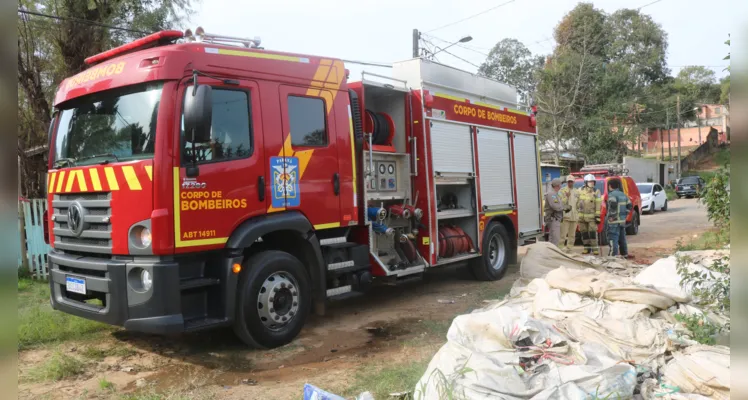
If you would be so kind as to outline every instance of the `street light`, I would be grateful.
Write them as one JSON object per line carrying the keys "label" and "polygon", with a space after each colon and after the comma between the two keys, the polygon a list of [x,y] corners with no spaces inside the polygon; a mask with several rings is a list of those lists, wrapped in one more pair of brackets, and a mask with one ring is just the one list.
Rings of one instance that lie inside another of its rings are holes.
{"label": "street light", "polygon": [[465,43],[469,42],[473,39],[472,36],[468,35],[449,45],[443,48],[441,48],[437,51],[431,54],[432,57],[440,52],[445,50],[459,43]]}

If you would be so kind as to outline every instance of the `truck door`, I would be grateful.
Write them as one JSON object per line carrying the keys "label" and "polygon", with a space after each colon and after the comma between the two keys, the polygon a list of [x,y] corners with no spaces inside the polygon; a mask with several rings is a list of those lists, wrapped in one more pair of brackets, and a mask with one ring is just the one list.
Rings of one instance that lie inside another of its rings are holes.
{"label": "truck door", "polygon": [[[175,141],[180,151],[179,167],[175,169],[174,184],[175,210],[175,246],[177,251],[194,251],[196,247],[222,247],[238,224],[250,217],[266,213],[265,195],[259,191],[260,176],[265,179],[266,170],[264,160],[262,126],[258,86],[255,82],[242,81],[237,85],[226,85],[211,79],[199,83],[212,85],[213,111],[211,141],[207,144],[195,144],[194,157],[200,173],[195,177],[187,177],[186,167],[193,165],[193,145],[184,135],[182,110],[179,114],[182,125],[181,133]],[[190,80],[187,85],[180,85],[178,97],[184,99],[186,89],[191,91],[192,85]]]}
{"label": "truck door", "polygon": [[326,229],[340,226],[340,176],[333,105],[334,96],[329,90],[283,85],[279,87],[282,119],[285,166],[285,172],[275,166],[271,160],[272,185],[286,184],[285,205],[288,210],[298,209],[303,212],[316,229]]}

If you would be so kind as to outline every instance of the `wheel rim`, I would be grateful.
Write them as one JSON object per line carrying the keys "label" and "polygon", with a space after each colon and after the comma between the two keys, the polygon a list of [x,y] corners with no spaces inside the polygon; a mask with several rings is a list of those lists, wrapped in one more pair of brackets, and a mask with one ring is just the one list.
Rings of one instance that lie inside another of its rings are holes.
{"label": "wheel rim", "polygon": [[263,325],[271,330],[279,330],[291,322],[298,314],[300,299],[298,285],[294,277],[287,273],[283,272],[275,272],[266,278],[260,289],[257,301],[257,310]]}
{"label": "wheel rim", "polygon": [[503,241],[498,234],[494,234],[491,238],[489,242],[489,262],[492,269],[497,270],[502,266],[504,261],[505,255],[505,246]]}

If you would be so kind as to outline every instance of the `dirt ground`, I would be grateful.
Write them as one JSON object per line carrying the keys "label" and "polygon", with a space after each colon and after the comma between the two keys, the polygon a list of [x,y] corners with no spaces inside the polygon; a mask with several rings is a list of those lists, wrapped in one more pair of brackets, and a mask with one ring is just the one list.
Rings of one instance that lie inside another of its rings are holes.
{"label": "dirt ground", "polygon": [[[276,399],[299,399],[304,383],[311,383],[329,390],[342,392],[350,388],[360,371],[430,357],[444,341],[444,335],[453,317],[482,306],[483,300],[498,298],[506,294],[518,275],[518,266],[512,266],[502,281],[488,283],[474,281],[463,266],[437,270],[425,275],[422,281],[395,287],[382,287],[366,296],[331,305],[325,318],[312,317],[299,337],[289,345],[270,351],[249,350],[234,337],[231,330],[173,337],[159,337],[116,331],[94,341],[76,341],[20,352],[19,357],[19,398],[106,398],[147,391],[188,393],[187,398],[213,397],[235,399],[271,398]],[[696,200],[684,199],[670,202],[668,211],[643,216],[639,235],[628,237],[630,252],[639,263],[649,263],[672,252],[678,239],[687,240],[711,228],[704,209]],[[84,374],[57,382],[33,383],[27,378],[29,371],[49,358],[55,351],[80,356],[92,349],[100,349],[103,357],[87,362]],[[113,389],[105,392],[100,386],[102,377],[113,384]]]}

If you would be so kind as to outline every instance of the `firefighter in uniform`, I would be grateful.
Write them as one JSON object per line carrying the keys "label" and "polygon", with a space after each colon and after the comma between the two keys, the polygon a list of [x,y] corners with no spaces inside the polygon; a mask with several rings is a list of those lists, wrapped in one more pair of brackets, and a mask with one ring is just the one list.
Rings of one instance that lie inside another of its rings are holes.
{"label": "firefighter in uniform", "polygon": [[558,192],[561,185],[560,179],[556,178],[551,181],[551,190],[546,193],[544,201],[545,205],[544,215],[545,214],[544,220],[549,229],[549,237],[548,241],[556,246],[558,246],[560,238],[560,226],[565,208]]}
{"label": "firefighter in uniform", "polygon": [[566,179],[567,185],[562,188],[559,193],[563,204],[565,208],[563,219],[561,225],[561,233],[560,244],[565,251],[570,251],[574,245],[576,237],[576,233],[578,222],[578,201],[579,191],[573,187],[575,179],[575,176],[569,175]]}
{"label": "firefighter in uniform", "polygon": [[607,236],[609,244],[609,256],[619,256],[619,243],[620,245],[620,255],[627,256],[627,246],[625,229],[626,217],[632,208],[632,204],[624,193],[620,189],[620,182],[612,180],[609,184],[609,189],[607,204],[607,215],[606,217],[608,225],[607,230]]}
{"label": "firefighter in uniform", "polygon": [[582,239],[584,243],[584,249],[583,254],[588,254],[591,252],[595,255],[599,255],[599,249],[597,241],[597,229],[600,221],[601,205],[601,194],[595,187],[595,177],[591,174],[584,175],[584,187],[580,190],[578,203],[579,219],[579,225]]}

